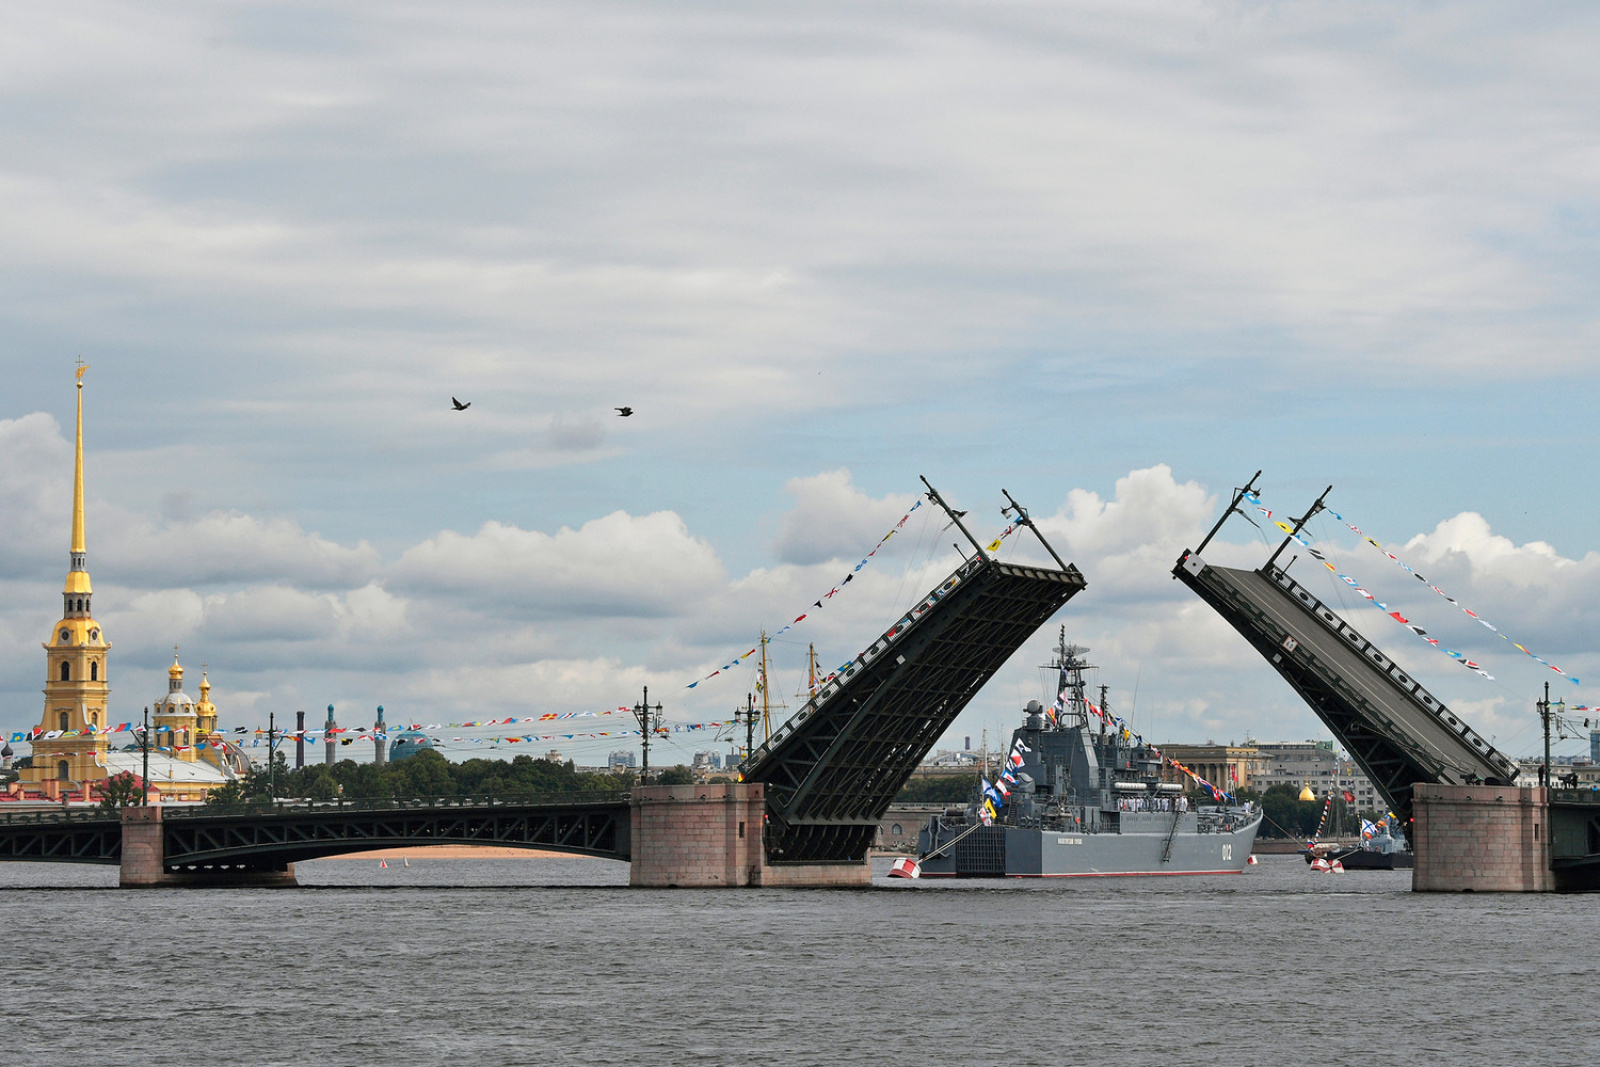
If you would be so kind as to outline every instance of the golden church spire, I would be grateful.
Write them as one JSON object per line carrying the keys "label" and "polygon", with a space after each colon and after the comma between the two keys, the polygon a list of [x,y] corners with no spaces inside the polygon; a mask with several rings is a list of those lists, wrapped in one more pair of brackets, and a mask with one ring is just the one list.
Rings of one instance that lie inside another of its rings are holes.
{"label": "golden church spire", "polygon": [[86,545],[84,511],[83,438],[83,386],[82,377],[88,366],[80,361],[76,376],[77,402],[73,508],[70,554],[71,561],[64,591],[69,594],[87,594],[91,592],[91,584],[86,568]]}

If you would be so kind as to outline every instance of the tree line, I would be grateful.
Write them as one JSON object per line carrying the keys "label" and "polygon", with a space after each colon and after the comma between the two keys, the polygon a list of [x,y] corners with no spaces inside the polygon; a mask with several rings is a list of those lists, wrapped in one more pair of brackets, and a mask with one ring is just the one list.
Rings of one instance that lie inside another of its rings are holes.
{"label": "tree line", "polygon": [[[272,767],[253,767],[248,774],[211,792],[207,800],[208,806],[230,806],[283,799],[364,801],[432,797],[500,797],[515,799],[545,795],[582,796],[626,791],[638,783],[632,770],[617,774],[579,771],[571,760],[558,763],[524,754],[505,760],[477,758],[455,763],[427,748],[405,759],[381,765],[345,760],[331,764],[310,764],[296,771],[289,768],[285,754],[276,752]],[[652,775],[652,784],[691,784],[694,778],[688,768],[672,767]]]}

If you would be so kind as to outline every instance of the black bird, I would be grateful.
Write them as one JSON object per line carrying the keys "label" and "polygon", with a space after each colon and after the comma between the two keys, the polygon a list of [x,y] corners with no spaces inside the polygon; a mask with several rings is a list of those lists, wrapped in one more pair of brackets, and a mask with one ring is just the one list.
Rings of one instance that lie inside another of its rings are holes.
{"label": "black bird", "polygon": [[633,409],[629,406],[615,408],[620,417],[630,417],[633,413]]}
{"label": "black bird", "polygon": [[462,403],[457,398],[452,397],[453,410],[460,411],[470,408],[472,402]]}

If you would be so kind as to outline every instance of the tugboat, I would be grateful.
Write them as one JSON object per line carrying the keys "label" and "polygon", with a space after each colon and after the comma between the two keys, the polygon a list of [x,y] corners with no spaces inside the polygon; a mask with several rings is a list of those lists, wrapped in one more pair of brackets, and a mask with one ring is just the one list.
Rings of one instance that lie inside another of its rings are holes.
{"label": "tugboat", "polygon": [[1063,628],[1053,668],[1059,671],[1059,697],[1050,709],[1033,700],[1023,709],[1023,725],[1014,731],[1007,777],[1015,784],[998,784],[966,805],[932,816],[920,835],[919,875],[926,877],[1073,877],[1242,873],[1263,816],[1253,805],[1224,803],[1228,796],[1212,786],[1217,804],[1189,805],[1183,784],[1162,781],[1163,759],[1158,750],[1142,741],[1106,708],[1105,686],[1098,707],[1085,696],[1086,648],[1067,644]]}
{"label": "tugboat", "polygon": [[[1326,861],[1340,863],[1344,870],[1404,870],[1414,868],[1414,853],[1409,850],[1404,834],[1395,826],[1391,832],[1389,819],[1375,824],[1364,822],[1361,845],[1351,848],[1329,850],[1325,856]],[[1307,854],[1307,863],[1313,863],[1315,856]]]}

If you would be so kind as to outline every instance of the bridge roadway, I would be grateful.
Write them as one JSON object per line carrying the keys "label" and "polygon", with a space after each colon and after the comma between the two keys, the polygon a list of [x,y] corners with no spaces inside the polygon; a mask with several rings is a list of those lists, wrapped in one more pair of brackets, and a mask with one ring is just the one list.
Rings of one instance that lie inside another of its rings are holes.
{"label": "bridge roadway", "polygon": [[[260,808],[164,808],[150,832],[160,829],[163,873],[172,875],[236,872],[285,872],[296,862],[361,851],[445,844],[509,846],[626,860],[632,855],[631,812],[627,793],[523,798],[429,798],[412,800],[282,804]],[[116,813],[89,810],[0,813],[0,860],[122,864],[124,856],[125,821]]]}
{"label": "bridge roadway", "polygon": [[1227,620],[1278,671],[1329,728],[1391,806],[1404,820],[1412,818],[1412,790],[1415,783],[1467,784],[1475,780],[1503,785],[1515,780],[1517,766],[1393,662],[1385,653],[1283,570],[1271,565],[1256,571],[1212,566],[1188,551],[1179,560],[1173,574]]}

